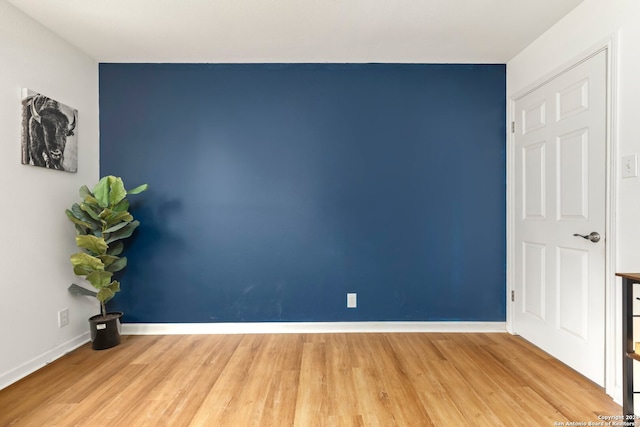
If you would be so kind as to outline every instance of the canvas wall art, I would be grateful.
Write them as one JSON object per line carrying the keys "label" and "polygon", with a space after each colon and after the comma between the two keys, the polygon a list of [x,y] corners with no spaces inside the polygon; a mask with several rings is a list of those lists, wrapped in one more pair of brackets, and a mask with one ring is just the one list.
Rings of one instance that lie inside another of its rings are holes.
{"label": "canvas wall art", "polygon": [[77,129],[78,123],[77,119],[78,111],[75,109],[43,95],[27,89],[23,89],[22,104],[22,164],[29,165],[70,172],[77,172]]}

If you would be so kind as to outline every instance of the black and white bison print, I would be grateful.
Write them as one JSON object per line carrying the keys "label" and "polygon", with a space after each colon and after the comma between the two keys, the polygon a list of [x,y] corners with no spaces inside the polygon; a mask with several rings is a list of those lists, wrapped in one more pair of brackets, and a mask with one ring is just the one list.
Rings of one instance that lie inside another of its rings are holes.
{"label": "black and white bison print", "polygon": [[77,119],[77,110],[69,107],[45,96],[31,93],[24,98],[22,103],[23,113],[22,158],[22,163],[46,168],[71,172],[77,172],[77,139],[76,135]]}

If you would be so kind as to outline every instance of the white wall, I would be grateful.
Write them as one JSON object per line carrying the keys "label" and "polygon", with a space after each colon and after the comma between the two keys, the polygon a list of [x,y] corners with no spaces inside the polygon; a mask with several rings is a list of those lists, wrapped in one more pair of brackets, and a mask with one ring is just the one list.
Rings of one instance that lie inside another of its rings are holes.
{"label": "white wall", "polygon": [[[76,279],[67,259],[74,250],[74,230],[63,211],[77,199],[77,190],[83,184],[91,185],[97,181],[99,172],[98,79],[98,63],[74,48],[5,2],[0,0],[0,144],[3,154],[0,158],[0,223],[2,228],[0,240],[0,389],[89,339],[87,317],[98,312],[97,305],[87,299],[71,297],[65,288]],[[74,174],[21,165],[21,88],[29,88],[78,109],[78,172]],[[69,309],[71,323],[62,329],[57,326],[57,311],[65,307]]]}
{"label": "white wall", "polygon": [[[511,98],[537,81],[612,36],[617,39],[614,62],[617,70],[614,80],[616,84],[614,90],[617,103],[614,107],[614,149],[617,154],[613,161],[619,162],[620,157],[626,154],[640,153],[640,0],[583,0],[585,1],[514,58],[507,65],[507,95]],[[612,268],[619,272],[640,272],[640,178],[621,178],[617,176],[615,180],[617,198],[614,202],[616,229],[615,264]],[[615,303],[609,306],[612,310],[616,321],[614,335],[616,343],[608,343],[613,349],[614,372],[609,370],[608,391],[620,400],[621,363],[620,338],[620,279],[611,284],[615,287]]]}

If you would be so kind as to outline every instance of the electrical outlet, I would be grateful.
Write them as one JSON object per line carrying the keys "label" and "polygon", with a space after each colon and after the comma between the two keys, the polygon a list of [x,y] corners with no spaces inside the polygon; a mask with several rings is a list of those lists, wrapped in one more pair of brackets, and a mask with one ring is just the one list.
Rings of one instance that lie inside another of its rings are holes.
{"label": "electrical outlet", "polygon": [[347,308],[356,308],[357,306],[357,293],[347,293]]}
{"label": "electrical outlet", "polygon": [[638,176],[637,159],[637,154],[629,154],[631,155],[626,155],[622,157],[622,178],[636,177]]}
{"label": "electrical outlet", "polygon": [[65,326],[69,324],[69,312],[68,308],[64,308],[58,312],[58,325],[60,328]]}

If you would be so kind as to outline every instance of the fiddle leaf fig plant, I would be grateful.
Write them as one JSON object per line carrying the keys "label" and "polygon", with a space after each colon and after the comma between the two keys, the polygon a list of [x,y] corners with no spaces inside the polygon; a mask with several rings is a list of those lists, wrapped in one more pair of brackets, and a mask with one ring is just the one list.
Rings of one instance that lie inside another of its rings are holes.
{"label": "fiddle leaf fig plant", "polygon": [[102,178],[91,191],[87,186],[82,186],[79,191],[81,201],[72,205],[71,209],[66,210],[67,217],[76,227],[76,245],[83,250],[70,256],[70,260],[75,274],[84,277],[96,290],[91,290],[75,284],[70,285],[69,290],[73,295],[86,295],[96,297],[100,304],[102,317],[106,317],[106,304],[120,289],[120,283],[113,279],[113,274],[127,266],[127,258],[119,256],[124,248],[123,239],[129,238],[140,223],[128,212],[129,206],[128,195],[135,195],[147,190],[149,185],[144,184],[127,191],[121,178],[109,175]]}

